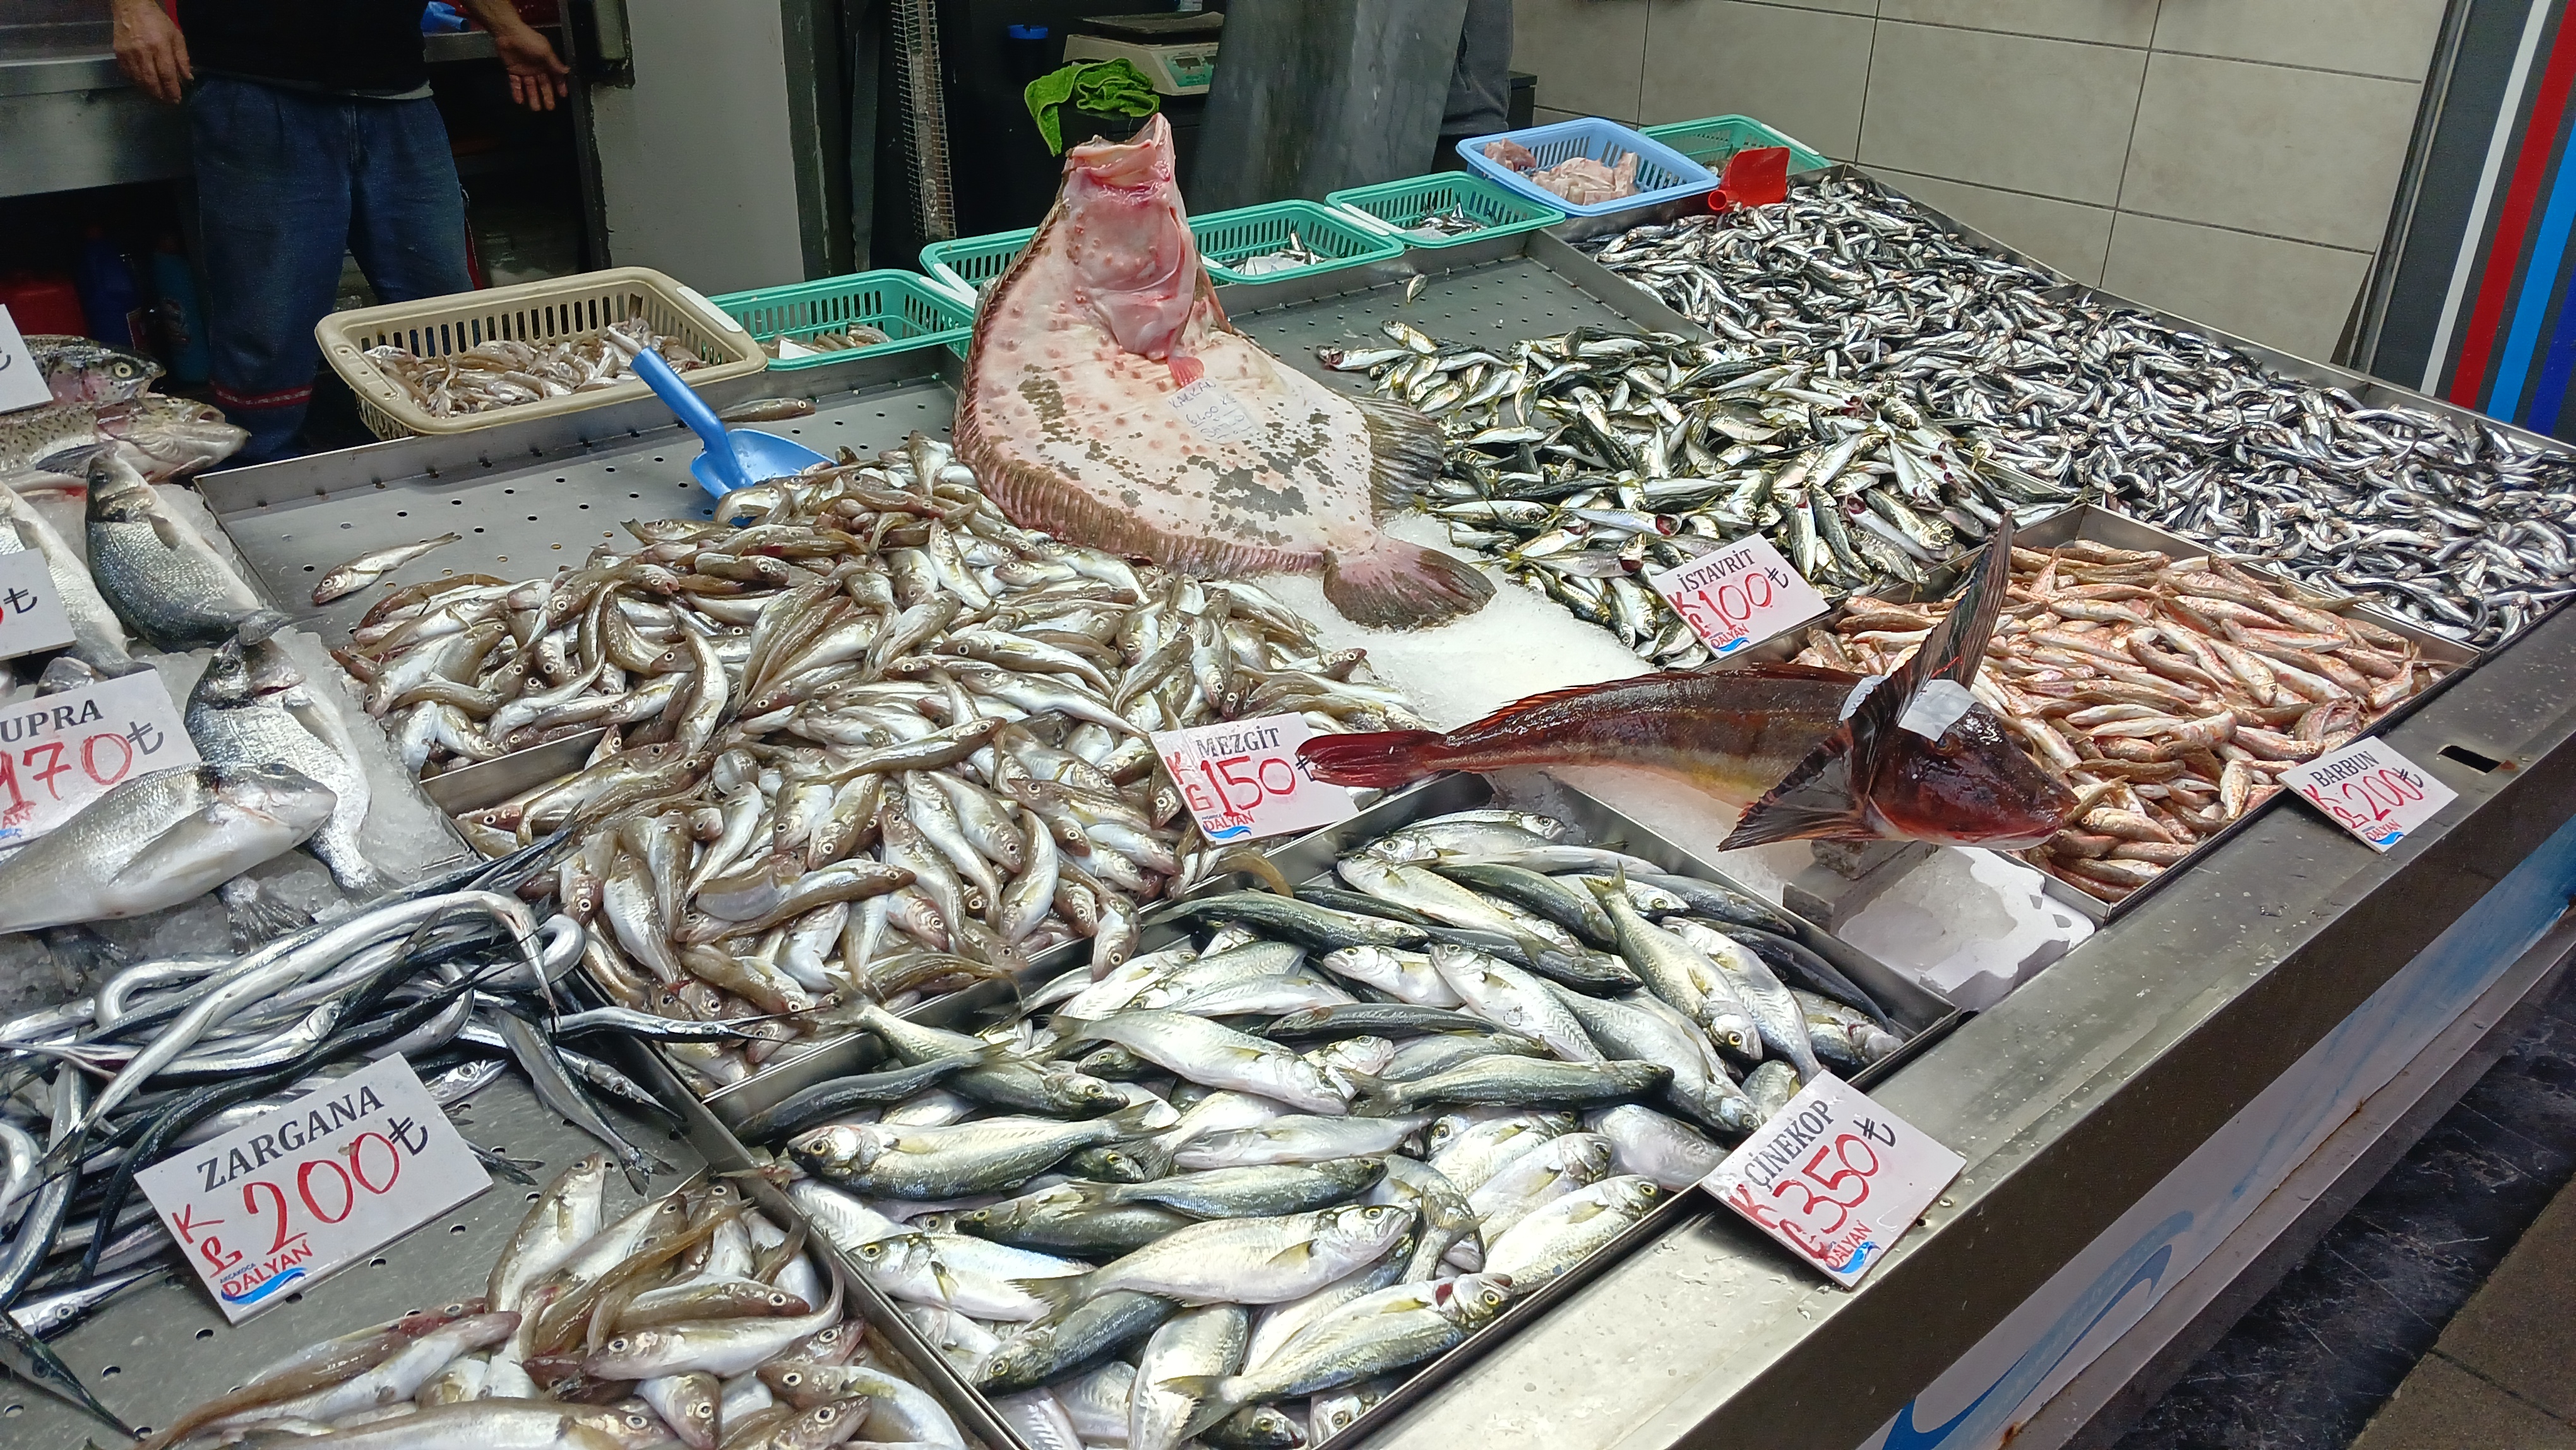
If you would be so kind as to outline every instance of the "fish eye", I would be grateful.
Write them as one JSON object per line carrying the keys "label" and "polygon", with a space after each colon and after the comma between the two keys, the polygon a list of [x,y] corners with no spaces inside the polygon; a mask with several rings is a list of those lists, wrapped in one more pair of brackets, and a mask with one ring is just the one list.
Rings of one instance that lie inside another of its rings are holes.
{"label": "fish eye", "polygon": [[781,1387],[792,1388],[802,1383],[804,1378],[803,1373],[796,1371],[789,1371],[780,1376]]}
{"label": "fish eye", "polygon": [[609,1341],[606,1346],[611,1352],[622,1352],[629,1347],[629,1342],[625,1337],[621,1336]]}

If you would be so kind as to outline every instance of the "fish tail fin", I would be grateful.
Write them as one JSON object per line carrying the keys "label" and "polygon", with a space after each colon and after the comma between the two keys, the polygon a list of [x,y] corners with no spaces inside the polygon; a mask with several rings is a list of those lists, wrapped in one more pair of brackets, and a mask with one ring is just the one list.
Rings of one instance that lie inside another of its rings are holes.
{"label": "fish tail fin", "polygon": [[245,617],[236,625],[235,636],[242,645],[253,645],[263,643],[292,622],[289,616],[277,610],[263,608]]}
{"label": "fish tail fin", "polygon": [[1351,1111],[1355,1117],[1390,1117],[1400,1113],[1404,1106],[1404,1085],[1367,1074],[1345,1071],[1343,1075],[1357,1092]]}
{"label": "fish tail fin", "polygon": [[[1870,820],[1867,795],[1886,754],[1902,744],[1903,723],[1918,697],[1936,682],[1946,682],[1962,697],[1974,680],[2007,593],[2013,529],[2008,516],[1991,535],[1952,608],[1905,663],[1847,704],[1845,718],[1767,794],[1748,809],[1718,849],[1729,850],[1795,839],[1876,839],[1882,834]],[[1946,713],[1951,721],[1966,709],[1964,704]]]}
{"label": "fish tail fin", "polygon": [[1444,466],[1444,441],[1438,424],[1414,407],[1390,398],[1369,397],[1351,399],[1363,416],[1369,434],[1373,463],[1371,482],[1373,503],[1381,516],[1410,508]]}
{"label": "fish tail fin", "polygon": [[1344,616],[1366,627],[1411,629],[1425,627],[1477,611],[1492,597],[1493,585],[1468,562],[1442,552],[1382,535],[1375,545],[1357,556],[1327,555],[1322,586],[1327,599]]}
{"label": "fish tail fin", "polygon": [[1088,1297],[1083,1288],[1090,1275],[1012,1279],[1007,1281],[1015,1288],[1036,1299],[1046,1306],[1048,1321],[1060,1318]]}
{"label": "fish tail fin", "polygon": [[1154,1387],[1200,1402],[1180,1430],[1181,1439],[1193,1437],[1225,1420],[1244,1403],[1240,1388],[1240,1376],[1208,1374],[1170,1376],[1156,1379]]}
{"label": "fish tail fin", "polygon": [[1152,1120],[1164,1105],[1158,1102],[1141,1102],[1119,1110],[1110,1115],[1105,1121],[1120,1132],[1123,1137],[1130,1139],[1149,1137],[1161,1130]]}
{"label": "fish tail fin", "polygon": [[1300,746],[1299,759],[1312,768],[1317,779],[1334,784],[1385,787],[1400,786],[1443,769],[1451,749],[1441,734],[1427,729],[1352,733],[1312,738]]}

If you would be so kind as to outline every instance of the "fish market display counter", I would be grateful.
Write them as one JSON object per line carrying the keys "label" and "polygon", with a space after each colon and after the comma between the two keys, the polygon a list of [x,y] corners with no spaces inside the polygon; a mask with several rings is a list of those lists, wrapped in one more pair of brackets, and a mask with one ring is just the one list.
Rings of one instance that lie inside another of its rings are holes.
{"label": "fish market display counter", "polygon": [[[1889,1109],[1965,1157],[1967,1169],[1858,1291],[1837,1290],[1712,1203],[1700,1204],[1427,1393],[1363,1424],[1356,1440],[1387,1446],[1522,1445],[1578,1450],[1694,1444],[1988,1446],[2016,1427],[2035,1444],[2061,1443],[2273,1246],[2303,1243],[2480,1064],[2486,1040],[2561,968],[2572,937],[2554,925],[2576,887],[2576,622],[2557,614],[2504,643],[2386,732],[2462,799],[2383,857],[2295,803],[2276,802],[2090,931],[2081,923],[2054,946],[2066,954],[1908,1062],[1874,1091]],[[697,445],[650,401],[440,438],[411,438],[209,478],[207,501],[275,596],[300,601],[320,572],[358,553],[453,529],[467,538],[396,584],[450,570],[524,579],[578,564],[630,519],[707,517],[685,465]],[[1377,340],[1380,323],[1400,319],[1451,342],[1496,345],[1585,325],[1706,334],[1543,231],[1222,296],[1240,328],[1342,388],[1367,380],[1319,370],[1313,348]],[[1352,633],[1380,674],[1449,726],[1523,693],[1533,667],[1559,670],[1559,684],[1637,672],[1614,642],[1556,649],[1556,606],[1505,588],[1487,639]],[[715,404],[805,387],[818,411],[771,428],[813,445],[870,454],[948,430],[956,361],[911,354],[860,373],[773,373],[711,388]],[[1616,779],[1578,782],[1611,806],[1672,836],[1670,790]],[[577,766],[580,748],[543,759],[513,757],[456,772],[517,773],[492,799]],[[346,630],[366,599],[298,611],[326,635]]]}

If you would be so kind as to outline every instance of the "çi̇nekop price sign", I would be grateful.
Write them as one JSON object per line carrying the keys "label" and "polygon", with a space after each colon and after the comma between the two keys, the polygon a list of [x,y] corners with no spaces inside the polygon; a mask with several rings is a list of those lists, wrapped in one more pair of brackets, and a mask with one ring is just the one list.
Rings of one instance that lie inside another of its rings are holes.
{"label": "\u00e7i\u0307nekop price sign", "polygon": [[155,1163],[136,1178],[231,1322],[240,1321],[489,1188],[489,1176],[404,1059],[396,1055],[292,1100],[251,1124]]}

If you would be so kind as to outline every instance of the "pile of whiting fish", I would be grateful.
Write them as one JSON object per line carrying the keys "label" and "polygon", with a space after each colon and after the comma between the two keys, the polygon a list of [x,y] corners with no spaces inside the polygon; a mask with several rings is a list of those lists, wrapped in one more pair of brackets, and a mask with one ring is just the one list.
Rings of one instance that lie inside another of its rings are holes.
{"label": "pile of whiting fish", "polygon": [[1925,415],[1967,431],[1996,459],[2227,551],[2271,561],[2318,589],[2367,597],[2439,632],[2484,647],[2516,632],[2576,587],[2576,461],[2483,424],[2402,406],[2368,407],[2345,391],[2292,379],[2217,341],[2086,295],[2070,297],[2052,275],[1969,245],[1909,201],[1850,178],[1796,188],[1787,202],[1631,229],[1599,244],[1596,259],[1730,342],[1766,355],[1775,347],[1871,387],[1903,391]]}
{"label": "pile of whiting fish", "polygon": [[[645,547],[526,584],[462,575],[388,593],[339,652],[414,764],[485,759],[581,731],[607,730],[579,773],[459,820],[468,837],[492,854],[573,824],[580,839],[553,876],[560,909],[602,928],[593,971],[621,1003],[692,1021],[805,1012],[829,999],[895,1001],[1008,972],[1051,944],[1086,937],[1104,971],[1132,947],[1137,914],[1195,854],[1195,829],[1156,763],[1148,733],[1243,716],[1297,712],[1319,733],[1413,721],[1398,695],[1367,680],[1359,651],[1327,652],[1303,620],[1252,585],[1198,580],[1054,542],[1010,525],[942,446],[916,434],[908,448],[727,494],[720,521],[630,523]],[[759,1024],[761,1058],[789,1037],[846,1031],[829,1011]],[[710,1046],[683,1064],[709,1088],[750,1070],[743,1051]]]}
{"label": "pile of whiting fish", "polygon": [[[2215,560],[2124,550],[2080,539],[2048,550],[2014,548],[2012,586],[1973,691],[2085,797],[2071,825],[2024,858],[2093,897],[2115,902],[2139,889],[2279,790],[2278,773],[2338,748],[2445,672],[2410,641],[2355,614],[2331,612],[2282,583]],[[1951,607],[1944,599],[1915,605],[1855,596],[1829,624],[1808,630],[1797,663],[1884,674],[1908,655]]]}
{"label": "pile of whiting fish", "polygon": [[[655,1108],[651,1094],[605,1062],[561,1044],[659,1021],[621,1008],[558,1013],[553,988],[580,958],[585,933],[560,915],[541,922],[516,892],[564,843],[554,841],[498,861],[463,867],[242,954],[145,959],[114,970],[87,995],[0,1022],[8,1095],[0,1100],[0,1145],[7,1168],[0,1199],[12,1221],[0,1250],[0,1301],[14,1314],[0,1329],[56,1383],[78,1395],[78,1383],[32,1338],[61,1331],[116,1293],[150,1276],[171,1238],[136,1186],[134,1174],[180,1148],[219,1136],[390,1052],[405,1055],[443,1108],[461,1102],[516,1064],[547,1108],[608,1147],[640,1191],[652,1162],[616,1131],[595,1101],[601,1094],[633,1107]],[[517,1173],[510,1160],[477,1148],[496,1172]]]}
{"label": "pile of whiting fish", "polygon": [[1384,325],[1393,347],[1319,351],[1327,368],[1368,371],[1376,388],[1438,418],[1447,444],[1446,467],[1425,507],[1448,525],[1451,544],[1476,551],[1658,664],[1687,669],[1710,658],[1696,636],[1644,578],[1755,532],[1769,538],[1829,598],[1857,589],[1916,584],[1964,540],[1983,539],[2007,511],[2024,521],[2052,512],[2071,497],[2054,486],[1986,466],[1984,459],[1895,392],[1837,376],[1829,365],[1759,356],[1670,334],[1585,330],[1518,343],[1508,355],[1441,343],[1398,321]]}
{"label": "pile of whiting fish", "polygon": [[824,1450],[850,1442],[964,1450],[965,1439],[939,1402],[869,1346],[866,1321],[845,1312],[838,1282],[809,1255],[801,1231],[779,1227],[727,1183],[674,1191],[603,1222],[607,1161],[592,1154],[546,1185],[493,1265],[481,1295],[317,1343],[155,1431],[140,1450],[272,1441],[331,1450],[494,1450],[504,1447],[623,1450],[677,1442],[691,1450]]}
{"label": "pile of whiting fish", "polygon": [[807,1087],[736,1125],[748,1142],[784,1145],[791,1198],[1035,1444],[1169,1450],[1199,1436],[1209,1445],[1280,1447],[1327,1440],[1402,1379],[1638,1223],[1662,1198],[1696,1181],[1823,1064],[1850,1075],[1897,1048],[1903,1031],[1843,975],[1787,934],[1796,925],[1763,903],[1615,851],[1571,844],[1560,821],[1485,809],[1431,819],[1378,836],[1293,896],[1252,890],[1182,902],[1168,919],[1187,934],[1098,978],[1081,968],[1031,991],[1023,1011],[979,1036],[922,1025],[870,1006],[861,1021],[889,1050],[888,1067]]}
{"label": "pile of whiting fish", "polygon": [[656,333],[640,319],[632,319],[541,344],[510,338],[495,338],[454,352],[425,358],[392,343],[367,348],[364,355],[432,417],[467,415],[610,387],[631,378],[630,349],[652,348],[678,373],[706,365],[690,348]]}

